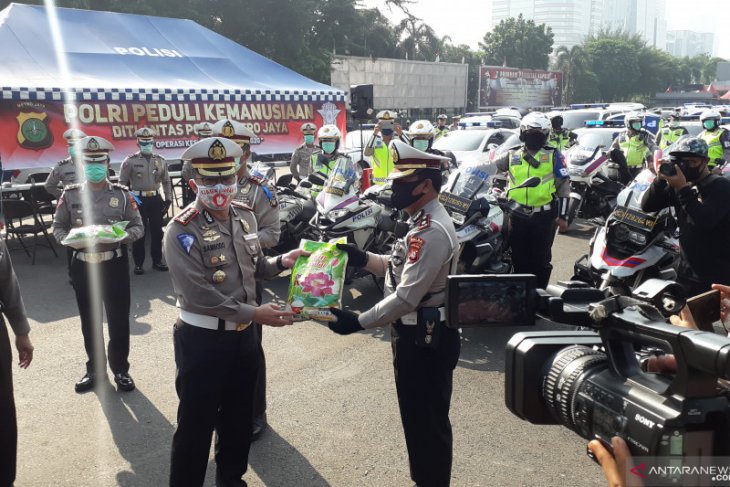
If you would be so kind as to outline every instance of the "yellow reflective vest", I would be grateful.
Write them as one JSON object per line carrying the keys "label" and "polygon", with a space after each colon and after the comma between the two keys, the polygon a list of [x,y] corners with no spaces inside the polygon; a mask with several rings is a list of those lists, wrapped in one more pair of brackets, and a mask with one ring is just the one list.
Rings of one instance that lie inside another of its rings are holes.
{"label": "yellow reflective vest", "polygon": [[540,163],[536,169],[524,158],[527,154],[524,148],[510,152],[509,158],[510,162],[509,169],[510,187],[518,186],[531,177],[540,177],[542,183],[535,187],[510,190],[508,198],[524,206],[537,207],[543,206],[552,202],[554,194],[556,191],[554,165],[554,157],[555,151],[548,148],[542,148],[533,157]]}
{"label": "yellow reflective vest", "polygon": [[629,137],[627,133],[618,136],[621,137],[619,144],[619,146],[626,159],[628,167],[638,167],[642,166],[649,152],[649,149],[640,134]]}
{"label": "yellow reflective vest", "polygon": [[711,170],[717,163],[717,159],[724,159],[724,150],[721,139],[724,132],[724,129],[717,129],[712,131],[704,130],[698,136],[708,144],[708,155],[709,159],[708,166]]}
{"label": "yellow reflective vest", "polygon": [[373,183],[376,184],[382,185],[386,183],[388,177],[392,171],[394,166],[391,153],[388,146],[381,142],[380,146],[377,146],[373,148],[374,153],[371,159],[371,166],[373,170]]}
{"label": "yellow reflective vest", "polygon": [[668,127],[664,128],[660,131],[661,137],[659,146],[662,150],[665,149],[677,141],[680,137],[686,133],[684,129],[680,128],[674,129]]}

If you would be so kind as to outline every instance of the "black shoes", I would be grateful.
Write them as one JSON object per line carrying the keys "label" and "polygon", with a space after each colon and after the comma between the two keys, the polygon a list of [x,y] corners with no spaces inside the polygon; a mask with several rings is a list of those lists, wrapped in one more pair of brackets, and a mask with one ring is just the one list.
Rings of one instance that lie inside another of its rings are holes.
{"label": "black shoes", "polygon": [[166,272],[168,271],[168,267],[166,264],[160,263],[156,263],[152,265],[152,268],[159,271]]}
{"label": "black shoes", "polygon": [[144,274],[144,269],[141,267],[143,266],[135,266],[134,270],[134,274],[136,275],[140,275]]}
{"label": "black shoes", "polygon": [[76,382],[75,387],[75,392],[80,393],[86,392],[94,388],[96,380],[95,374],[87,372],[80,380]]}
{"label": "black shoes", "polygon": [[114,380],[117,385],[119,390],[127,392],[131,391],[135,389],[135,385],[134,381],[128,373],[118,373],[114,375]]}
{"label": "black shoes", "polygon": [[268,427],[266,413],[264,413],[254,418],[252,426],[252,435],[251,442],[258,440],[262,434],[266,429]]}

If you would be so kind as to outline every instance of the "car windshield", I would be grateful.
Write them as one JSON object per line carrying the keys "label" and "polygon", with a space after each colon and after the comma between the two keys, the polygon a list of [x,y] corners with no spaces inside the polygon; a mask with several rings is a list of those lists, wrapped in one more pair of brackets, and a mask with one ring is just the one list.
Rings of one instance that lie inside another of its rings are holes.
{"label": "car windshield", "polygon": [[474,151],[478,150],[488,131],[480,130],[461,130],[449,132],[446,136],[442,137],[433,144],[433,148],[442,151]]}
{"label": "car windshield", "polygon": [[582,147],[588,149],[593,150],[600,145],[607,149],[610,146],[615,136],[618,132],[618,130],[614,131],[612,130],[588,129],[578,135],[577,144]]}
{"label": "car windshield", "polygon": [[338,157],[330,171],[324,187],[326,193],[341,196],[348,193],[361,176],[361,170],[357,164],[348,157]]}
{"label": "car windshield", "polygon": [[598,120],[600,113],[597,111],[566,111],[562,113],[564,128],[573,129],[584,127],[584,122],[590,120]]}
{"label": "car windshield", "polygon": [[493,160],[499,157],[505,153],[509,150],[516,147],[520,145],[519,135],[520,134],[516,133],[509,136],[506,141],[501,144],[496,150],[495,148],[494,156]]}
{"label": "car windshield", "polygon": [[489,187],[489,176],[495,173],[495,169],[494,164],[490,163],[463,165],[459,170],[458,177],[454,184],[453,188],[449,191],[453,194],[464,198],[471,199],[479,192],[482,192]]}

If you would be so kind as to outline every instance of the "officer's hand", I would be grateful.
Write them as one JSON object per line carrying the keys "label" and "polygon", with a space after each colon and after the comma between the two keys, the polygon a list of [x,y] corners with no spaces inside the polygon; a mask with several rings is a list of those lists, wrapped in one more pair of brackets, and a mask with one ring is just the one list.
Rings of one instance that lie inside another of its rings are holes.
{"label": "officer's hand", "polygon": [[558,221],[558,228],[560,233],[564,233],[568,231],[569,225],[568,221],[567,220],[563,218],[559,218]]}
{"label": "officer's hand", "polygon": [[257,307],[254,313],[253,321],[266,325],[279,327],[293,324],[293,317],[296,313],[282,310],[277,304],[269,303]]}
{"label": "officer's hand", "polygon": [[588,447],[596,458],[601,466],[609,487],[624,487],[633,486],[638,487],[643,485],[638,476],[632,476],[629,480],[626,474],[633,466],[633,460],[627,445],[623,439],[619,437],[614,437],[611,442],[613,450],[613,455],[603,445],[599,440],[594,440],[589,443]]}
{"label": "officer's hand", "polygon": [[379,121],[375,126],[373,130],[373,136],[380,134],[381,130],[381,124]]}
{"label": "officer's hand", "polygon": [[15,344],[18,352],[19,360],[19,366],[24,369],[28,367],[32,361],[34,348],[32,344],[28,334],[16,336]]}
{"label": "officer's hand", "polygon": [[287,269],[291,269],[294,265],[297,259],[301,256],[308,257],[312,253],[300,249],[296,249],[287,253],[282,256],[282,265]]}
{"label": "officer's hand", "polygon": [[361,268],[365,266],[368,261],[368,257],[367,252],[360,249],[355,245],[351,244],[337,244],[337,249],[344,251],[348,254],[348,266],[356,268]]}
{"label": "officer's hand", "polygon": [[330,308],[330,312],[337,318],[337,321],[328,323],[330,329],[334,332],[341,335],[348,335],[365,329],[359,324],[358,315],[349,311],[342,310],[334,308]]}
{"label": "officer's hand", "polygon": [[401,125],[396,123],[394,126],[394,132],[399,136],[400,136],[404,133],[403,132]]}

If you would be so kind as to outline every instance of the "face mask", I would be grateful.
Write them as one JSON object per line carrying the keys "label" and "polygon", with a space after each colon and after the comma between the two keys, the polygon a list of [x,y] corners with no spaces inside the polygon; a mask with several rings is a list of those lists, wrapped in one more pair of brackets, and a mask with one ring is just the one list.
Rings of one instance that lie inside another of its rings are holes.
{"label": "face mask", "polygon": [[145,155],[149,155],[152,154],[152,143],[141,143],[139,144],[140,150],[140,152]]}
{"label": "face mask", "polygon": [[429,142],[429,140],[425,139],[414,139],[413,142],[413,147],[416,149],[424,152],[428,150]]}
{"label": "face mask", "polygon": [[630,125],[630,126],[632,130],[637,132],[641,130],[642,126],[643,125],[639,122],[632,122]]}
{"label": "face mask", "polygon": [[552,129],[556,131],[560,130],[562,126],[561,124],[557,122],[553,122],[552,125]]}
{"label": "face mask", "polygon": [[322,142],[321,147],[322,145],[322,149],[326,154],[330,154],[334,152],[336,147],[336,143],[334,142]]}
{"label": "face mask", "polygon": [[416,187],[422,183],[422,181],[413,181],[415,182],[401,183],[397,182],[393,184],[392,188],[391,203],[393,207],[398,210],[402,210],[414,204],[417,200],[421,198],[422,194],[414,195],[412,194]]}
{"label": "face mask", "polygon": [[305,144],[310,145],[311,145],[314,143],[315,137],[314,135],[304,135],[304,138]]}
{"label": "face mask", "polygon": [[392,136],[394,132],[394,130],[389,128],[386,128],[382,129],[382,135],[385,136]]}
{"label": "face mask", "polygon": [[543,133],[537,132],[529,132],[524,134],[523,135],[523,140],[527,148],[531,150],[537,150],[543,147],[547,141],[547,137]]}
{"label": "face mask", "polygon": [[237,173],[241,166],[241,157],[238,157],[234,158],[235,168],[235,170]]}
{"label": "face mask", "polygon": [[227,185],[220,183],[212,186],[198,185],[197,195],[202,204],[208,208],[216,211],[225,210],[229,207],[237,192],[237,185],[234,181],[234,183]]}
{"label": "face mask", "polygon": [[88,181],[92,183],[98,183],[104,181],[107,175],[107,168],[105,164],[89,163],[84,166],[84,170],[85,176]]}
{"label": "face mask", "polygon": [[708,130],[713,130],[715,127],[715,120],[705,120],[703,123],[703,127]]}
{"label": "face mask", "polygon": [[72,159],[75,158],[75,147],[72,145],[68,147],[68,151],[69,155]]}
{"label": "face mask", "polygon": [[699,178],[704,169],[704,165],[702,164],[697,167],[690,167],[684,160],[678,160],[677,163],[685,177],[687,181],[692,182]]}
{"label": "face mask", "polygon": [[679,127],[679,121],[670,121],[670,125],[669,123],[670,128],[674,129]]}

